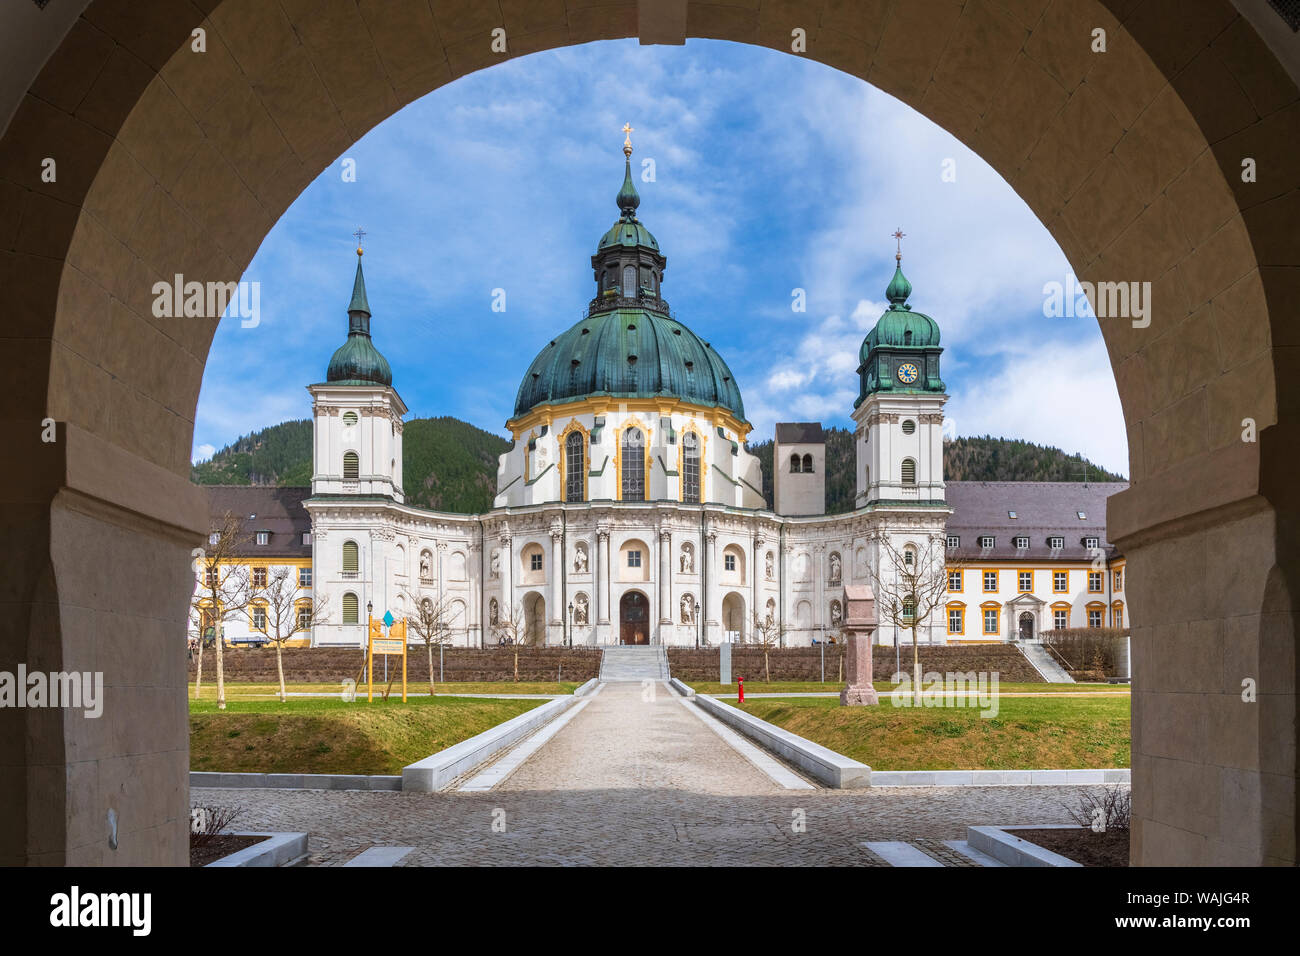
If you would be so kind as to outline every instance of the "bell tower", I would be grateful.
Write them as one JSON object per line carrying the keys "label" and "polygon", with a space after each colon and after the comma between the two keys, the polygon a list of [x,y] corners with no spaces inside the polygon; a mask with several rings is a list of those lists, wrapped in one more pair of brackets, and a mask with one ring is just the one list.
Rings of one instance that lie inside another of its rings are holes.
{"label": "bell tower", "polygon": [[857,467],[855,504],[859,507],[872,503],[944,502],[942,427],[944,405],[948,399],[940,373],[940,331],[933,318],[913,310],[907,302],[913,287],[901,272],[901,229],[894,234],[900,245],[896,253],[896,270],[885,292],[890,304],[860,347],[860,393],[853,411]]}
{"label": "bell tower", "polygon": [[[371,316],[361,263],[362,249],[358,244],[358,259],[352,296],[348,306],[349,325],[347,341],[336,350],[329,363],[325,382],[307,386],[313,400],[313,495],[353,495],[384,496],[402,504],[402,428],[407,408],[393,386],[390,364],[372,343],[370,328]],[[357,230],[358,243],[365,233]]]}

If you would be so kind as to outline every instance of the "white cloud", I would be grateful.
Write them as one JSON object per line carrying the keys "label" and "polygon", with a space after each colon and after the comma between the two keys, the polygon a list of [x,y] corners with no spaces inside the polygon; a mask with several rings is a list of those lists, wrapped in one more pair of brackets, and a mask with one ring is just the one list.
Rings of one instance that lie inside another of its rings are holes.
{"label": "white cloud", "polygon": [[1128,450],[1118,392],[1103,342],[1098,341],[1067,350],[1023,347],[1004,351],[993,361],[982,362],[980,375],[949,401],[945,415],[953,421],[957,435],[1008,435],[1037,443],[1059,447],[1070,453],[1081,452],[1095,463],[1117,473],[1128,474]]}
{"label": "white cloud", "polygon": [[195,448],[192,460],[192,464],[197,464],[210,459],[216,450],[214,446],[210,444],[203,444]]}

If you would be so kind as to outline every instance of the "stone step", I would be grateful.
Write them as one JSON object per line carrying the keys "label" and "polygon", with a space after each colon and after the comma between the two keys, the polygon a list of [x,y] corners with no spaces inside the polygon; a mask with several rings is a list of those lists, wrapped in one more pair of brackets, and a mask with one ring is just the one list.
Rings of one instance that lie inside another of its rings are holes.
{"label": "stone step", "polygon": [[942,867],[946,865],[908,842],[901,841],[883,841],[879,842],[866,842],[861,844],[895,867]]}
{"label": "stone step", "polygon": [[659,646],[611,646],[603,650],[600,677],[602,681],[625,682],[645,680],[669,680],[670,674],[665,648]]}
{"label": "stone step", "polygon": [[1006,864],[976,848],[965,840],[945,840],[944,844],[974,861],[983,867],[1005,867]]}
{"label": "stone step", "polygon": [[1050,683],[1075,683],[1074,679],[1061,666],[1052,654],[1039,643],[1033,642],[1020,642],[1017,646],[1035,669]]}

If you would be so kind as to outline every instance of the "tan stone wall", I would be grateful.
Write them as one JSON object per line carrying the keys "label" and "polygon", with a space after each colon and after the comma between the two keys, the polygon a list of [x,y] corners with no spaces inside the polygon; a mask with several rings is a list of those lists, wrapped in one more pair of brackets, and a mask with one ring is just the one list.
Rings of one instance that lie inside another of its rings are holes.
{"label": "tan stone wall", "polygon": [[[155,279],[236,280],[272,224],[313,177],[375,123],[444,82],[502,60],[489,46],[492,28],[505,27],[511,55],[644,31],[664,42],[708,36],[788,49],[792,27],[807,31],[809,57],[868,80],[952,131],[1002,173],[1057,238],[1081,279],[1151,281],[1152,324],[1137,330],[1125,318],[1101,321],[1128,428],[1133,487],[1112,506],[1110,535],[1129,556],[1132,582],[1149,573],[1173,590],[1133,596],[1134,656],[1173,676],[1167,692],[1136,685],[1135,727],[1150,760],[1134,763],[1139,820],[1135,862],[1295,861],[1294,784],[1296,500],[1292,491],[1299,356],[1293,311],[1299,291],[1300,105],[1295,83],[1227,0],[1184,5],[1120,0],[909,0],[749,0],[686,4],[573,0],[203,0],[194,4],[94,0],[47,63],[0,141],[0,287],[6,290],[7,375],[0,377],[0,406],[28,466],[0,476],[9,539],[0,666],[39,656],[52,641],[69,657],[121,640],[147,615],[145,647],[183,629],[183,583],[146,554],[184,558],[178,528],[200,543],[203,517],[173,484],[187,475],[195,405],[216,319],[159,320],[150,313]],[[6,811],[0,862],[91,859],[109,798],[127,784],[121,754],[173,763],[174,783],[129,793],[133,833],[159,834],[130,859],[177,863],[185,806],[179,670],[164,693],[139,693],[109,741],[82,727],[35,727],[46,718],[3,713],[0,739],[35,739],[32,756],[9,743],[0,750],[0,807]],[[1254,737],[1178,720],[1195,698],[1197,641],[1212,652],[1258,654],[1273,700],[1255,718],[1271,749],[1266,773]],[[114,685],[142,687],[159,678],[145,655],[109,657]],[[87,438],[79,455],[29,438],[48,414]],[[1165,561],[1235,585],[1217,604],[1185,579],[1159,574]],[[1222,794],[1191,819],[1167,800],[1190,789]],[[104,504],[94,521],[69,517],[66,491]],[[207,53],[189,52],[190,30],[207,29]],[[58,159],[58,182],[40,182],[43,158]],[[1093,28],[1107,30],[1108,53],[1088,50]],[[1241,182],[1242,157],[1257,159],[1258,182]],[[1261,429],[1257,445],[1240,442],[1244,417]],[[133,560],[145,560],[158,574],[127,574]],[[80,552],[57,539],[75,526]],[[66,767],[82,775],[60,789]]]}

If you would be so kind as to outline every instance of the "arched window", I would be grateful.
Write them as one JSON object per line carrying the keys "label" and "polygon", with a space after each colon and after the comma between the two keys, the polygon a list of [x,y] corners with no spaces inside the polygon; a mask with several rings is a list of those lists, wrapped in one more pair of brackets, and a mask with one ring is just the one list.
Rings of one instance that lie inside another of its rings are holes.
{"label": "arched window", "polygon": [[343,624],[359,624],[359,608],[357,594],[349,592],[343,595]]}
{"label": "arched window", "polygon": [[352,541],[347,541],[343,543],[342,560],[342,571],[354,573],[359,572],[358,546],[356,542]]}
{"label": "arched window", "polygon": [[805,454],[802,459],[802,471],[806,473],[813,473],[813,460],[811,454]]}
{"label": "arched window", "polygon": [[623,295],[626,297],[635,297],[637,294],[636,282],[637,284],[637,268],[633,265],[628,265],[624,268],[623,275]]}
{"label": "arched window", "polygon": [[642,431],[634,426],[624,430],[622,439],[621,460],[621,498],[625,501],[645,501],[645,463],[644,452],[645,440]]}
{"label": "arched window", "polygon": [[799,473],[801,470],[801,462],[800,457],[796,454],[791,454],[790,459],[790,473]]}
{"label": "arched window", "polygon": [[682,501],[689,503],[699,503],[701,499],[700,474],[700,459],[699,438],[693,431],[687,431],[683,435]]}
{"label": "arched window", "polygon": [[358,480],[359,476],[359,458],[356,452],[348,452],[344,454],[343,465],[343,478],[346,480]]}
{"label": "arched window", "polygon": [[902,483],[905,485],[916,485],[916,464],[914,460],[910,458],[905,458],[902,463]]}
{"label": "arched window", "polygon": [[584,491],[586,466],[585,459],[584,437],[582,433],[575,430],[568,435],[565,444],[565,497],[567,502],[580,502],[584,500]]}

